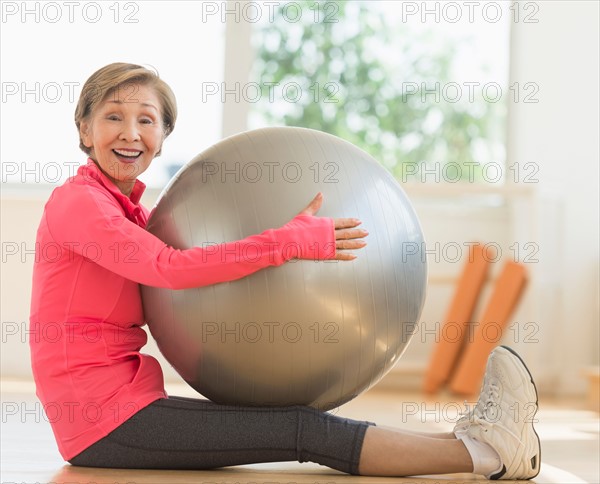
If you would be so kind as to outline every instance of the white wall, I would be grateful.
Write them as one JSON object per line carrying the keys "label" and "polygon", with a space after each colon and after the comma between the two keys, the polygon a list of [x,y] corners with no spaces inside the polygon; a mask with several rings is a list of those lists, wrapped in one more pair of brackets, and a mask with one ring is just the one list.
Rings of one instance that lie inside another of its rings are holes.
{"label": "white wall", "polygon": [[[536,162],[540,165],[539,191],[556,194],[563,202],[564,225],[557,241],[562,248],[559,259],[552,261],[561,271],[561,302],[556,323],[556,339],[546,349],[546,360],[560,371],[555,379],[558,386],[563,392],[580,392],[584,386],[579,372],[582,366],[598,362],[600,350],[598,333],[599,317],[598,307],[599,185],[598,58],[599,42],[598,33],[599,3],[583,1],[539,2],[538,23],[518,23],[513,26],[511,54],[511,82],[536,82],[539,86],[539,104],[513,103],[509,118],[509,159],[523,163]],[[545,217],[558,218],[560,214],[546,213]]]}

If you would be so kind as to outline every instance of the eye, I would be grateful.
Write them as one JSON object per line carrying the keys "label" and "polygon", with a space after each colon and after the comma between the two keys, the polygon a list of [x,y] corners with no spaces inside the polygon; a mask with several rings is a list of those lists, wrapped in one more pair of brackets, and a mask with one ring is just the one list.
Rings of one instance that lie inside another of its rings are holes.
{"label": "eye", "polygon": [[141,123],[146,124],[152,124],[154,123],[153,119],[144,117],[140,121]]}
{"label": "eye", "polygon": [[113,114],[106,116],[106,119],[114,121],[118,121],[119,119],[119,117],[117,115]]}

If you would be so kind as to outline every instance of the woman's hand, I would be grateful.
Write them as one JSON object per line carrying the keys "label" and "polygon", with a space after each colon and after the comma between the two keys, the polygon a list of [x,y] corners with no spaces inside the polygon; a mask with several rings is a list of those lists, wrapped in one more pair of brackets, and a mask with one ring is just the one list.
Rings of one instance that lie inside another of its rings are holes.
{"label": "woman's hand", "polygon": [[[354,228],[363,223],[359,220],[354,218],[340,218],[334,219],[336,243],[336,255],[335,259],[340,260],[351,260],[356,259],[356,255],[346,252],[342,252],[339,250],[356,250],[366,246],[366,241],[356,239],[361,239],[367,236],[368,232],[363,229],[358,229]],[[299,215],[315,215],[321,207],[323,200],[323,196],[320,191],[306,208],[299,213]]]}

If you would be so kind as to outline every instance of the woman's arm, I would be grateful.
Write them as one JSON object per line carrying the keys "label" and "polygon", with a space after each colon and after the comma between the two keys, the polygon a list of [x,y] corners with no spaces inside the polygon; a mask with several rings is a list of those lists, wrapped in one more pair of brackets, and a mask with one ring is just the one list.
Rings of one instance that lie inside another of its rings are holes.
{"label": "woman's arm", "polygon": [[45,215],[47,227],[53,239],[64,250],[70,250],[111,271],[141,284],[176,289],[195,287],[238,279],[269,266],[277,266],[293,258],[321,260],[336,258],[336,235],[333,219],[313,216],[305,210],[281,228],[268,230],[238,241],[180,250],[168,246],[159,239],[125,217],[120,206],[110,195],[99,188],[88,185],[77,185],[55,192],[46,206]]}

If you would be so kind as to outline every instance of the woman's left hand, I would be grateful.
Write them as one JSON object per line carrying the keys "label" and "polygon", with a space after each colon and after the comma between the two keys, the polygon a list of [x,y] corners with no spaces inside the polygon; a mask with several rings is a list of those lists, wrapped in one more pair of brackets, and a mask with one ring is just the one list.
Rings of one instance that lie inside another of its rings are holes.
{"label": "woman's left hand", "polygon": [[[357,256],[351,253],[342,251],[350,251],[357,250],[364,247],[367,243],[362,239],[368,235],[368,231],[363,229],[355,228],[362,223],[359,219],[353,218],[334,218],[336,245],[336,254],[335,259],[340,260],[354,260]],[[321,207],[323,200],[323,196],[320,191],[311,202],[298,214],[305,215],[315,215]]]}

